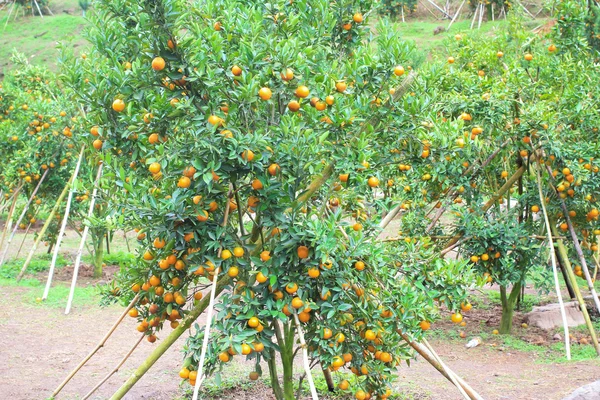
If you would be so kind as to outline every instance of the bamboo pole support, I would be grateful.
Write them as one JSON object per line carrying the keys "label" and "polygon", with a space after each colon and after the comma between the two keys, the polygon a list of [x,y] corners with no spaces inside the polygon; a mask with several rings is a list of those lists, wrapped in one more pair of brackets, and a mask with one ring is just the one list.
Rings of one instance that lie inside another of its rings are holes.
{"label": "bamboo pole support", "polygon": [[[194,386],[193,396],[192,399],[197,400],[201,385],[205,377],[203,372],[205,359],[210,335],[210,329],[216,296],[215,295],[220,269],[218,266],[214,272],[212,286],[210,294],[210,300],[208,308],[207,317],[204,332],[203,343],[197,373],[197,379]],[[224,212],[224,217],[221,226],[226,227],[228,221],[231,201],[228,201]],[[230,185],[228,197],[231,200],[233,190]],[[222,247],[220,247],[218,251],[217,257],[220,258],[222,251]]]}
{"label": "bamboo pole support", "polygon": [[[73,274],[72,281],[66,308],[65,310],[65,314],[68,314],[70,311],[72,303],[77,280],[78,276],[78,272],[81,262],[82,255],[86,240],[89,230],[89,225],[86,225],[82,234],[79,248],[76,257]],[[90,206],[88,212],[88,219],[93,213],[94,207],[98,189],[99,181],[102,175],[103,163],[101,163],[98,168],[97,176],[94,183],[94,187],[90,201]],[[49,274],[49,282],[51,281],[51,277]]]}
{"label": "bamboo pole support", "polygon": [[49,173],[50,169],[46,169],[44,173],[38,182],[26,204],[22,212],[14,226],[13,230],[6,244],[4,251],[0,260],[0,267],[2,266],[5,260],[9,248],[12,241],[15,236],[19,226],[26,214],[41,185]]}
{"label": "bamboo pole support", "polygon": [[17,278],[17,283],[21,280],[34,255],[37,248],[45,233],[59,208],[61,203],[66,195],[71,185],[71,179],[67,184],[66,184],[55,205],[48,216],[44,225],[39,233],[37,238],[33,245],[23,266]]}
{"label": "bamboo pole support", "polygon": [[455,380],[462,388],[471,400],[485,400],[461,378],[452,372],[448,367],[444,368],[431,354],[428,349],[421,344],[411,340],[406,334],[402,333],[401,334],[404,340],[420,355],[427,361],[446,378],[451,382],[453,382],[450,376],[451,372],[454,376]]}
{"label": "bamboo pole support", "polygon": [[113,325],[98,344],[96,346],[76,367],[63,381],[52,393],[51,398],[55,398],[56,396],[84,365],[91,359],[93,355],[103,347],[108,339],[114,332],[119,325],[128,313],[131,308],[136,304],[139,298],[139,295],[136,295],[129,304]]}
{"label": "bamboo pole support", "polygon": [[478,4],[474,12],[473,18],[471,24],[470,29],[473,29],[474,25],[477,15],[477,14],[479,10],[479,6]]}
{"label": "bamboo pole support", "polygon": [[435,360],[449,373],[449,377],[451,381],[457,388],[465,400],[470,400],[470,398],[459,383],[457,379],[456,380],[457,375],[446,366],[425,338],[423,338],[422,343],[429,351]]}
{"label": "bamboo pole support", "polygon": [[[182,334],[190,328],[192,324],[202,313],[208,307],[210,300],[209,295],[200,301],[188,314],[182,321],[179,326],[172,331],[166,338],[159,343],[154,350],[138,368],[133,373],[129,378],[113,395],[110,399],[115,400],[122,399],[125,395],[141,378],[154,364],[175,342]],[[231,279],[228,275],[224,275],[217,283],[215,290],[214,296],[218,296],[224,289]]]}
{"label": "bamboo pole support", "polygon": [[538,187],[538,191],[540,202],[542,209],[547,233],[547,237],[553,273],[554,281],[563,323],[566,356],[567,360],[571,360],[571,355],[569,331],[567,319],[559,283],[557,267],[556,254],[554,247],[554,243],[549,219],[545,203],[544,195],[543,195],[541,178],[539,169],[536,169],[536,175]]}
{"label": "bamboo pole support", "polygon": [[466,1],[467,0],[463,0],[463,1],[459,7],[456,13],[452,19],[446,30],[449,31],[450,28],[457,18],[460,13],[460,12]]}
{"label": "bamboo pole support", "polygon": [[42,298],[43,301],[47,299],[51,284],[52,278],[54,271],[63,236],[65,232],[70,211],[75,185],[82,161],[84,152],[85,146],[82,146],[80,152],[78,160],[71,181],[71,186],[69,192],[61,226],[55,245],[51,262],[46,285]]}
{"label": "bamboo pole support", "polygon": [[141,342],[145,336],[143,333],[138,340],[124,357],[115,368],[108,373],[103,379],[82,398],[82,400],[86,400],[107,381],[117,372],[131,355],[137,347]]}
{"label": "bamboo pole support", "polygon": [[579,259],[582,265],[582,269],[590,292],[595,305],[600,314],[600,301],[597,293],[594,286],[594,283],[589,272],[587,264],[580,245],[579,240],[575,231],[567,209],[564,201],[561,198],[561,207],[566,220],[573,244]]}
{"label": "bamboo pole support", "polygon": [[303,332],[296,310],[294,310],[293,314],[297,330],[303,357],[303,362],[306,375],[308,381],[311,394],[313,400],[318,400],[319,398],[315,386],[313,379],[309,361],[308,356],[307,346],[305,341]]}
{"label": "bamboo pole support", "polygon": [[[23,185],[22,183],[17,189],[13,195],[11,204],[3,230],[2,235],[0,239],[0,248],[3,246],[6,235],[10,230],[12,226],[12,219],[20,191]],[[6,249],[5,253],[9,250]],[[2,258],[4,259],[4,253]],[[0,262],[0,266],[2,265]]]}
{"label": "bamboo pole support", "polygon": [[[556,242],[559,257],[564,266],[574,291],[585,321],[597,354],[600,356],[600,347],[595,330],[588,312],[586,303],[582,295],[574,273],[570,263],[567,250],[562,240],[558,239]],[[554,235],[558,235],[558,233],[555,225],[555,221],[551,221],[551,229]]]}

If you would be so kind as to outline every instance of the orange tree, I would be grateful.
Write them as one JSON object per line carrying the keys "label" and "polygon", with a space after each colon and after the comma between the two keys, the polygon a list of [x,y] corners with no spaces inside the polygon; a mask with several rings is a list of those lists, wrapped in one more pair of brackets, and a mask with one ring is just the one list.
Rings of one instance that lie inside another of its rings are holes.
{"label": "orange tree", "polygon": [[[578,238],[570,248],[572,257],[576,252],[576,243],[582,242],[589,264],[593,266],[592,253],[597,250],[598,216],[598,143],[586,139],[598,134],[598,98],[587,83],[597,79],[599,71],[590,61],[593,55],[589,49],[581,51],[558,48],[553,42],[554,34],[547,38],[530,33],[522,27],[520,18],[512,16],[507,28],[491,39],[472,34],[458,34],[446,42],[446,50],[430,68],[422,71],[414,91],[422,94],[409,111],[414,115],[413,140],[407,140],[399,151],[401,176],[393,184],[405,192],[403,205],[408,211],[403,216],[401,234],[407,241],[434,240],[440,249],[454,249],[472,264],[486,281],[500,286],[503,313],[500,328],[501,333],[510,333],[513,313],[520,291],[528,279],[533,279],[541,290],[547,288],[551,275],[546,266],[548,256],[539,237],[546,232],[538,189],[538,173],[550,219],[561,232],[567,233],[569,217],[577,229]],[[451,211],[441,224],[436,224],[445,210]]]}
{"label": "orange tree", "polygon": [[[266,359],[276,399],[294,399],[293,362],[298,349],[294,313],[301,323],[312,361],[333,372],[348,366],[357,376],[351,387],[357,399],[388,397],[393,371],[411,354],[401,335],[418,340],[439,315],[439,303],[457,311],[475,277],[462,261],[443,260],[430,243],[406,243],[402,250],[378,240],[382,216],[398,204],[389,165],[397,165],[398,148],[409,142],[417,148],[411,131],[402,129],[415,123],[409,111],[418,100],[406,92],[413,77],[405,78],[418,58],[413,47],[403,41],[384,23],[377,26],[377,37],[370,33],[365,16],[371,12],[371,1],[310,1],[240,2],[232,0],[190,4],[176,0],[136,2],[110,1],[99,3],[87,36],[93,46],[88,56],[63,64],[64,81],[87,113],[89,139],[106,165],[106,179],[116,191],[109,203],[139,235],[138,261],[117,276],[122,302],[138,301],[130,314],[139,320],[138,328],[153,343],[166,323],[180,336],[208,304],[201,291],[207,287],[206,279],[219,279],[216,326],[203,370],[212,374],[237,354],[256,361],[255,379],[260,372],[260,362]],[[198,327],[186,344],[186,358],[179,376],[195,384],[204,333]],[[276,353],[282,358],[283,380],[278,376]],[[127,383],[114,397],[119,399],[133,383]],[[350,383],[342,381],[339,388],[348,389]]]}

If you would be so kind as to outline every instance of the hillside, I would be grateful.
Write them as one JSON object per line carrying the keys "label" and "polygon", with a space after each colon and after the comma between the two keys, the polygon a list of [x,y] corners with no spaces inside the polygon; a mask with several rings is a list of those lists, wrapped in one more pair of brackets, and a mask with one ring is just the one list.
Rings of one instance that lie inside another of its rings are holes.
{"label": "hillside", "polygon": [[46,16],[42,19],[38,16],[22,15],[22,9],[16,8],[7,24],[6,20],[10,7],[5,7],[0,13],[0,78],[11,65],[10,57],[14,49],[26,54],[32,63],[38,65],[45,65],[55,71],[58,54],[56,47],[57,42],[62,42],[74,47],[80,47],[86,42],[80,35],[86,20],[82,16],[77,0],[57,0],[50,3],[54,16]]}

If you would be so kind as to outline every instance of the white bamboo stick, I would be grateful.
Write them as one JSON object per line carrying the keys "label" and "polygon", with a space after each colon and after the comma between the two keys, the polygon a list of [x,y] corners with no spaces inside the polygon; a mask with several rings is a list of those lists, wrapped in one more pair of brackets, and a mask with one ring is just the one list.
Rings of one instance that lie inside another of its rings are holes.
{"label": "white bamboo stick", "polygon": [[480,8],[479,20],[478,25],[478,29],[480,29],[484,12],[484,5],[485,4],[481,3]]}
{"label": "white bamboo stick", "polygon": [[475,10],[474,13],[472,21],[470,28],[471,29],[473,29],[474,25],[477,15],[477,14],[479,10],[479,5],[478,5]]}
{"label": "white bamboo stick", "polygon": [[[65,311],[65,315],[69,313],[71,308],[73,297],[78,275],[78,272],[81,262],[82,255],[85,244],[86,239],[89,231],[89,225],[86,225],[82,234],[80,245],[78,250],[74,267],[73,276],[69,295]],[[103,168],[103,164],[101,163],[98,168],[96,179],[94,183],[94,187],[90,201],[90,206],[88,212],[88,219],[92,215],[94,208],[100,178],[101,178]]]}
{"label": "white bamboo stick", "polygon": [[467,0],[463,0],[463,1],[459,7],[456,13],[452,19],[447,29],[447,31],[448,31],[457,18],[460,13],[460,12],[466,1]]}
{"label": "white bamboo stick", "polygon": [[[204,379],[204,374],[203,370],[210,334],[210,329],[215,301],[215,295],[220,267],[217,267],[214,273],[209,305],[207,311],[207,318],[204,331],[203,345],[197,371],[197,379],[194,388],[193,396],[192,400],[197,400],[200,388]],[[226,227],[229,215],[231,201],[228,201],[225,210],[222,226]],[[232,189],[230,186],[228,197],[230,200]],[[220,258],[222,251],[222,246],[218,252],[218,257]]]}
{"label": "white bamboo stick", "polygon": [[313,400],[317,400],[319,399],[313,379],[309,361],[308,356],[307,346],[305,341],[303,331],[295,309],[293,313],[302,351],[304,368],[305,369],[306,375],[308,381],[311,394]]}
{"label": "white bamboo stick", "polygon": [[541,179],[539,169],[536,168],[536,174],[538,186],[538,192],[543,213],[548,237],[549,252],[550,254],[554,278],[555,287],[557,294],[561,315],[563,322],[563,326],[565,345],[566,356],[567,360],[571,360],[570,341],[569,332],[567,319],[562,297],[558,275],[555,248],[549,220],[545,203],[545,198],[542,191]]}
{"label": "white bamboo stick", "polygon": [[0,256],[0,266],[2,266],[5,260],[9,248],[11,243],[15,236],[19,226],[28,211],[30,206],[42,183],[46,177],[50,169],[46,169],[46,170],[40,179],[34,190],[31,195],[16,223],[7,242],[3,253],[1,258]]}
{"label": "white bamboo stick", "polygon": [[82,161],[85,147],[82,146],[72,179],[69,193],[60,230],[55,245],[47,280],[46,286],[42,298],[43,301],[47,299],[49,292],[57,259],[63,236],[64,236],[70,211],[74,190],[75,192],[75,185]]}

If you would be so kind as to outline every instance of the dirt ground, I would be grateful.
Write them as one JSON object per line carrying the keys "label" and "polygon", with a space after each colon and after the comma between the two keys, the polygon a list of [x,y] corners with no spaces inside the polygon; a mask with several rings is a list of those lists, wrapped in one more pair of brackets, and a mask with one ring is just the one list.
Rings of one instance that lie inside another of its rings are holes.
{"label": "dirt ground", "polygon": [[[21,300],[23,296],[32,296],[27,292],[38,288],[4,286],[0,294],[0,336],[6,339],[0,349],[0,391],[3,399],[22,400],[47,399],[58,384],[98,342],[123,310],[116,306],[103,309],[96,307],[76,307],[70,315],[64,315],[62,310],[44,305],[29,305]],[[473,349],[465,350],[464,341],[431,340],[431,343],[445,362],[469,383],[486,399],[558,400],[578,387],[598,379],[600,370],[600,363],[594,361],[548,364],[536,362],[534,354],[517,352],[497,346],[491,340]],[[127,318],[106,344],[63,390],[58,399],[80,399],[116,365],[138,337],[133,319]],[[177,375],[181,361],[183,338],[162,357],[131,391],[126,398],[130,400],[139,399],[167,400],[185,398]],[[448,400],[461,399],[458,391],[422,359],[418,359],[409,366],[400,368],[396,389],[409,399]],[[107,399],[120,386],[156,345],[143,341],[120,371],[113,376],[91,399]],[[244,389],[230,389],[217,394],[206,394],[204,399],[271,399],[270,390],[264,383],[259,382]],[[239,362],[227,367],[222,380],[238,380],[252,369],[252,365]],[[20,304],[16,312],[13,304]]]}

